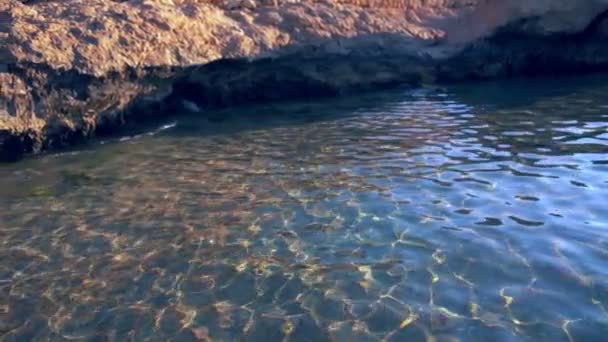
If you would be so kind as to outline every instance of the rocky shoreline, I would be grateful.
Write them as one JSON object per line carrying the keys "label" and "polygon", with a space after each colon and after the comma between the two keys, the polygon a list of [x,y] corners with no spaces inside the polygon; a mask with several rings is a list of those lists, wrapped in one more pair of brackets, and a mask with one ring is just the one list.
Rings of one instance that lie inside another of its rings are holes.
{"label": "rocky shoreline", "polygon": [[521,76],[603,71],[608,70],[608,39],[607,0],[590,0],[584,3],[561,0],[528,1],[476,0],[385,0],[297,1],[109,0],[23,1],[10,0],[0,5],[0,160],[10,160],[28,154],[72,144],[100,133],[111,131],[125,123],[154,118],[174,112],[186,102],[189,110],[246,103],[331,96],[403,85]]}

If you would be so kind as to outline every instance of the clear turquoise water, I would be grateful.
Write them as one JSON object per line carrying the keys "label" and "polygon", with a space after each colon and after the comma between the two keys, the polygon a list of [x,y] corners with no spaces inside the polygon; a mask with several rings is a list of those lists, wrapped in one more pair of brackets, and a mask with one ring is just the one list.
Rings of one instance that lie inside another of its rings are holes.
{"label": "clear turquoise water", "polygon": [[332,340],[447,341],[603,341],[608,334],[608,78],[581,78],[467,85],[437,89],[401,90],[340,100],[262,106],[176,118],[162,127],[127,137],[98,141],[79,149],[0,166],[0,335],[2,340],[276,340],[313,341]]}

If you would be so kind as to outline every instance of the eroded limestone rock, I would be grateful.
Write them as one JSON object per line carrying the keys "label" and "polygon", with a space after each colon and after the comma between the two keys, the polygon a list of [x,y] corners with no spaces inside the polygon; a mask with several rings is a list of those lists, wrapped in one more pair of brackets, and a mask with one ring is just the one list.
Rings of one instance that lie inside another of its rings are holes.
{"label": "eroded limestone rock", "polygon": [[0,151],[18,154],[58,146],[90,136],[101,128],[110,128],[130,120],[158,115],[173,104],[186,100],[200,107],[313,96],[329,96],[402,84],[475,78],[487,78],[523,74],[583,70],[608,69],[608,52],[603,46],[608,31],[605,16],[608,0],[571,1],[567,0],[261,0],[42,0],[26,1],[8,0],[0,3]]}

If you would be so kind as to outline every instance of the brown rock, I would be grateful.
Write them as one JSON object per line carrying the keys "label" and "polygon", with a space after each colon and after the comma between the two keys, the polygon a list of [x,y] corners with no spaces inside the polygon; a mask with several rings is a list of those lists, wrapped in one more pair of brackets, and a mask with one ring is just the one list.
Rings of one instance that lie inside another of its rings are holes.
{"label": "brown rock", "polygon": [[571,1],[567,0],[339,0],[263,0],[139,0],[121,1],[103,0],[27,1],[5,0],[0,3],[0,150],[11,155],[64,145],[128,121],[162,115],[166,107],[186,100],[200,107],[313,96],[328,96],[424,81],[498,77],[519,74],[608,69],[608,53],[603,43],[607,33],[605,16],[608,0]]}

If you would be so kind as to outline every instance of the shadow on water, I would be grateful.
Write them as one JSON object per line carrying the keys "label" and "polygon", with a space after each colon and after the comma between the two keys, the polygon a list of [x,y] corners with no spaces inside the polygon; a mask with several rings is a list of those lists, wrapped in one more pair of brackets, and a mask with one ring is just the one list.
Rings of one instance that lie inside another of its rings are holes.
{"label": "shadow on water", "polygon": [[510,109],[525,108],[536,103],[566,96],[571,96],[589,89],[595,90],[608,88],[608,73],[601,74],[578,76],[543,77],[516,78],[507,80],[472,82],[467,82],[450,85],[446,90],[455,100],[474,107],[480,107],[490,109]]}
{"label": "shadow on water", "polygon": [[[440,96],[445,96],[456,103],[464,105],[482,120],[486,118],[499,124],[501,120],[509,121],[522,119],[520,108],[534,120],[557,120],[560,116],[571,117],[571,112],[553,109],[550,113],[543,113],[543,106],[570,98],[574,101],[578,101],[577,96],[583,94],[590,88],[594,93],[608,90],[608,74],[575,77],[571,76],[555,77],[519,78],[508,80],[476,82],[438,86],[432,86],[415,90],[405,88],[333,99],[316,99],[312,101],[298,101],[234,107],[225,109],[183,114],[175,117],[176,125],[162,134],[188,135],[193,134],[198,136],[212,134],[232,133],[254,129],[304,124],[313,122],[334,120],[363,113],[369,110],[380,111],[384,108],[389,108],[398,103],[415,102],[427,97],[432,100]],[[601,104],[597,104],[598,110],[604,109]],[[531,109],[537,109],[539,113],[531,113]],[[507,110],[513,117],[507,116]]]}
{"label": "shadow on water", "polygon": [[177,124],[171,129],[162,133],[166,135],[200,135],[233,134],[242,131],[299,125],[337,120],[360,114],[370,110],[378,111],[404,101],[404,96],[408,97],[412,90],[405,88],[399,88],[391,91],[364,94],[357,96],[349,96],[332,99],[317,99],[306,101],[295,101],[234,107],[219,110],[203,111],[199,113],[191,113],[179,115],[175,117]]}

